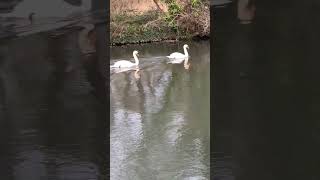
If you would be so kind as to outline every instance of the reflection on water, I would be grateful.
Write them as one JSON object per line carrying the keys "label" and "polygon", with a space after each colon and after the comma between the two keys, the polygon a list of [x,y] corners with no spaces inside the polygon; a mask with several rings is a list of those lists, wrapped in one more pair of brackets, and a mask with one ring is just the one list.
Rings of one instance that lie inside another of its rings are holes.
{"label": "reflection on water", "polygon": [[71,29],[77,29],[78,26],[89,23],[95,24],[98,23],[106,23],[109,18],[108,13],[105,9],[108,3],[104,1],[86,0],[87,1],[77,0],[60,0],[54,1],[46,0],[42,1],[32,0],[8,0],[0,2],[0,38],[9,38],[19,36],[27,36],[31,34],[35,34],[41,32],[52,32],[51,36],[55,36],[63,34],[67,32]]}
{"label": "reflection on water", "polygon": [[[214,52],[213,56],[214,60],[213,99],[214,108],[213,115],[213,129],[214,133],[212,163],[214,179],[260,180],[309,179],[320,179],[319,166],[320,159],[319,120],[320,89],[319,82],[319,45],[320,37],[319,33],[320,25],[318,20],[320,3],[316,1],[277,1],[273,0],[265,1],[250,1],[242,0],[248,5],[233,3],[226,7],[214,9],[215,19],[211,27],[215,27]],[[239,20],[252,20],[252,23],[240,23]]]}
{"label": "reflection on water", "polygon": [[189,69],[185,69],[184,64],[167,64],[166,56],[172,52],[182,50],[183,43],[178,45],[165,43],[142,45],[134,45],[123,47],[111,47],[111,64],[118,59],[126,59],[130,60],[134,49],[140,50],[139,78],[135,78],[136,70],[111,74],[110,85],[111,104],[110,145],[111,179],[209,179],[209,147],[210,143],[209,128],[210,106],[209,102],[210,80],[210,64],[209,41],[188,43],[190,47]]}
{"label": "reflection on water", "polygon": [[72,13],[79,12],[83,12],[87,11],[91,9],[91,1],[69,0],[59,0],[55,1],[45,0],[41,1],[33,0],[14,0],[10,3],[6,2],[6,6],[11,5],[11,4],[15,6],[10,12],[5,14],[4,16],[11,17],[26,17],[32,12],[34,12],[37,17],[65,17],[70,14]]}
{"label": "reflection on water", "polygon": [[14,179],[19,180],[30,179],[34,180],[51,179],[57,180],[62,179],[99,179],[106,174],[107,168],[105,139],[106,127],[105,102],[101,101],[105,98],[104,81],[96,67],[99,53],[95,53],[90,56],[83,56],[79,47],[79,32],[76,31],[66,35],[59,36],[54,39],[48,38],[44,33],[0,42],[0,49],[0,147],[0,175],[1,179]]}

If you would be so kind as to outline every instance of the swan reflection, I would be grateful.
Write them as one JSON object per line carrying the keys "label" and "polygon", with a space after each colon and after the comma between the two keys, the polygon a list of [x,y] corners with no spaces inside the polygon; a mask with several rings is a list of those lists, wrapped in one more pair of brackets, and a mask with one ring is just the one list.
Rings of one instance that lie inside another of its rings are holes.
{"label": "swan reflection", "polygon": [[248,0],[239,0],[238,3],[238,9],[237,13],[238,19],[239,19],[241,24],[250,24],[254,18],[255,16],[255,12],[256,8],[255,8],[254,4],[253,4]]}
{"label": "swan reflection", "polygon": [[141,75],[140,77],[140,69],[139,68],[137,69],[136,70],[134,74],[134,76],[137,80],[140,79]]}
{"label": "swan reflection", "polygon": [[184,59],[184,68],[187,70],[189,70],[190,66],[189,57],[188,57]]}

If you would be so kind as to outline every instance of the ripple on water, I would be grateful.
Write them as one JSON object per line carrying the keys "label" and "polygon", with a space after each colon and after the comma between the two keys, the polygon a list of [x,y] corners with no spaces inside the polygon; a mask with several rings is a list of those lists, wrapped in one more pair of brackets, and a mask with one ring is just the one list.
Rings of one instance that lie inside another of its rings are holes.
{"label": "ripple on water", "polygon": [[209,88],[208,83],[209,68],[208,64],[209,42],[205,43],[189,43],[190,47],[195,47],[190,53],[197,58],[191,59],[193,64],[190,69],[186,70],[182,64],[167,64],[166,59],[162,56],[181,49],[178,45],[166,44],[147,45],[119,48],[113,47],[112,53],[116,54],[115,59],[131,57],[133,48],[139,50],[141,57],[144,53],[154,55],[155,57],[146,57],[140,58],[140,79],[135,79],[132,72],[126,72],[112,75],[110,84],[111,88],[111,135],[110,139],[111,147],[111,178],[124,180],[133,179],[209,179],[209,141],[208,126],[203,125],[205,121],[209,121],[209,108],[200,108],[208,105],[209,90],[203,90],[203,88]]}

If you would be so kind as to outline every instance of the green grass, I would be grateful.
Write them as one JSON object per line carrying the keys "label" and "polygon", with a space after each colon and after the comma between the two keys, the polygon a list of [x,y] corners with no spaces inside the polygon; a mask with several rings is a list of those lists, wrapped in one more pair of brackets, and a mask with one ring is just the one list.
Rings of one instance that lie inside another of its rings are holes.
{"label": "green grass", "polygon": [[149,42],[153,42],[167,40],[171,40],[182,39],[188,36],[184,34],[178,34],[175,29],[167,25],[169,24],[162,18],[162,14],[153,11],[151,12],[147,12],[143,14],[123,14],[117,15],[111,19],[111,45],[119,44],[140,43]]}

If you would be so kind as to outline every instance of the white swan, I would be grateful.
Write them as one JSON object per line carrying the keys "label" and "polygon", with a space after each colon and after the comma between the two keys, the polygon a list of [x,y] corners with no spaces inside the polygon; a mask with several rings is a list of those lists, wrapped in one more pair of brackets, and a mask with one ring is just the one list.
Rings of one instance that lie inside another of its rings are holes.
{"label": "white swan", "polygon": [[183,47],[184,51],[184,54],[177,52],[175,52],[171,54],[168,56],[166,56],[170,59],[174,59],[168,63],[178,64],[177,63],[179,64],[182,63],[185,59],[186,58],[190,57],[189,56],[187,49],[189,49],[189,47],[186,43]]}
{"label": "white swan", "polygon": [[124,60],[118,61],[113,64],[115,65],[111,65],[110,68],[128,68],[137,67],[139,65],[139,61],[137,57],[139,54],[138,55],[138,51],[135,50],[134,52],[133,50],[133,56],[135,60],[135,63],[129,62],[131,61]]}

